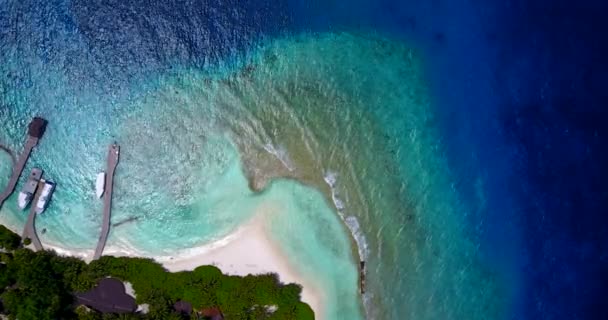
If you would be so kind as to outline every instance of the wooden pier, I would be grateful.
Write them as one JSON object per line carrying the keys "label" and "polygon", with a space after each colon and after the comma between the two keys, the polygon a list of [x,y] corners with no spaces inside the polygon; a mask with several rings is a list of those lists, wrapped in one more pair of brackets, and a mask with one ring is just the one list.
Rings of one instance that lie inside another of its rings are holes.
{"label": "wooden pier", "polygon": [[19,179],[33,149],[38,143],[39,139],[43,136],[47,123],[46,119],[35,117],[30,123],[28,127],[28,135],[23,152],[22,152],[14,165],[11,177],[4,191],[0,195],[0,208],[4,203],[13,193]]}
{"label": "wooden pier", "polygon": [[113,179],[119,159],[119,155],[120,147],[115,143],[109,146],[107,158],[107,166],[103,198],[104,203],[101,233],[98,242],[93,259],[95,260],[100,258],[105,247],[109,233],[111,216],[111,215],[113,184]]}
{"label": "wooden pier", "polygon": [[35,227],[36,209],[36,205],[43,190],[44,189],[45,181],[44,179],[40,179],[36,192],[31,203],[30,212],[26,223],[24,229],[22,236],[23,239],[28,238],[32,241],[32,244],[37,252],[44,249],[38,237]]}

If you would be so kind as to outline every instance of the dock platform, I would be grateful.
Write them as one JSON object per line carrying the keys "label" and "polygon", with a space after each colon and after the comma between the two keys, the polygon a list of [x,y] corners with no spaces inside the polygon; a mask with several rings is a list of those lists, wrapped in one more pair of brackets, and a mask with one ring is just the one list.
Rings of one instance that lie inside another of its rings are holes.
{"label": "dock platform", "polygon": [[0,195],[0,208],[8,198],[12,195],[24,168],[34,147],[38,144],[39,139],[41,139],[46,128],[47,122],[44,118],[35,117],[30,123],[28,127],[28,137],[26,141],[24,149],[17,160],[13,167],[12,174],[10,179],[4,191]]}
{"label": "dock platform", "polygon": [[28,238],[32,241],[32,244],[37,252],[44,249],[38,237],[35,227],[35,221],[37,213],[36,212],[36,205],[38,201],[43,189],[44,189],[45,181],[44,179],[40,179],[38,183],[38,187],[37,187],[35,195],[34,195],[28,218],[26,223],[24,229],[22,236],[23,239]]}
{"label": "dock platform", "polygon": [[109,233],[111,216],[111,215],[113,184],[113,180],[115,172],[119,159],[120,146],[115,143],[109,146],[107,158],[107,165],[105,185],[105,190],[103,196],[104,205],[103,210],[102,229],[94,255],[93,259],[96,260],[100,258],[105,247]]}

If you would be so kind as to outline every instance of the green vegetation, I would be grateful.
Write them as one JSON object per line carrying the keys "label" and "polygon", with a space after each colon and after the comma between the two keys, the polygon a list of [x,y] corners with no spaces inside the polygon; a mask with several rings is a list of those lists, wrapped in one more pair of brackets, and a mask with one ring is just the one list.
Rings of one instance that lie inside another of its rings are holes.
{"label": "green vegetation", "polygon": [[[2,226],[0,230],[0,244],[5,252],[0,255],[0,295],[4,310],[0,310],[11,319],[27,320],[64,319],[100,320],[117,319],[195,319],[195,317],[180,316],[172,310],[173,303],[179,300],[190,302],[196,310],[212,307],[218,307],[227,319],[314,319],[313,313],[308,305],[300,301],[301,287],[295,284],[282,285],[274,274],[241,277],[223,275],[220,270],[212,266],[201,266],[190,272],[169,273],[160,265],[149,259],[105,256],[88,264],[76,258],[61,257],[50,251],[33,252],[19,246],[20,238]],[[107,276],[111,276],[131,283],[137,295],[137,304],[149,304],[149,312],[145,314],[122,315],[100,314],[82,307],[74,309],[72,293],[85,291],[94,287],[98,280]],[[277,310],[271,313],[265,306],[276,306]],[[14,242],[14,235],[19,241]]]}
{"label": "green vegetation", "polygon": [[18,248],[20,244],[21,240],[19,236],[15,234],[4,226],[0,224],[0,248],[2,248],[6,250],[14,250]]}

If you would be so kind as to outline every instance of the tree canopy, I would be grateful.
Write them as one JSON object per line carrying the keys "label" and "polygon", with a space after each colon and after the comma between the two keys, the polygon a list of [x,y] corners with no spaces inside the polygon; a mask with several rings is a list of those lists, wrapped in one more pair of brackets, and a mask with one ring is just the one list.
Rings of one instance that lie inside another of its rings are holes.
{"label": "tree canopy", "polygon": [[2,225],[0,225],[0,248],[6,250],[14,250],[18,248],[21,242],[21,240],[19,236],[11,231],[9,229]]}
{"label": "tree canopy", "polygon": [[[172,273],[165,270],[161,265],[150,259],[105,256],[88,264],[76,258],[59,256],[51,251],[34,252],[28,249],[20,247],[20,238],[0,225],[0,244],[5,250],[0,259],[0,296],[4,310],[0,310],[11,319],[86,319],[95,320],[120,319],[196,319],[187,315],[178,314],[172,307],[176,301],[186,301],[192,304],[194,311],[217,306],[228,319],[315,319],[312,309],[300,300],[301,288],[298,284],[281,284],[276,274],[250,275],[244,277],[224,275],[219,269],[213,266],[201,266],[192,271]],[[109,276],[130,282],[136,294],[137,304],[149,304],[149,312],[145,314],[130,314],[124,315],[102,314],[84,307],[74,308],[74,293],[92,289],[99,280]],[[14,236],[18,239],[15,245]]]}

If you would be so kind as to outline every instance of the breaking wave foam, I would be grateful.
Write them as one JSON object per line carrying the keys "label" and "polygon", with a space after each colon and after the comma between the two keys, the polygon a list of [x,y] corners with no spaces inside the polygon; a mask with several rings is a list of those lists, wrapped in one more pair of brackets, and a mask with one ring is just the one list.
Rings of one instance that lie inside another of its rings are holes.
{"label": "breaking wave foam", "polygon": [[337,181],[337,174],[333,172],[329,171],[324,174],[324,180],[330,188],[331,192],[332,200],[340,218],[344,221],[356,243],[360,259],[364,262],[367,258],[369,253],[369,249],[366,238],[361,230],[359,222],[355,216],[345,214],[345,203],[340,199],[336,189]]}
{"label": "breaking wave foam", "polygon": [[291,173],[295,170],[295,167],[289,156],[287,152],[283,147],[279,146],[277,149],[272,143],[268,143],[264,145],[264,149],[269,153],[276,157]]}

